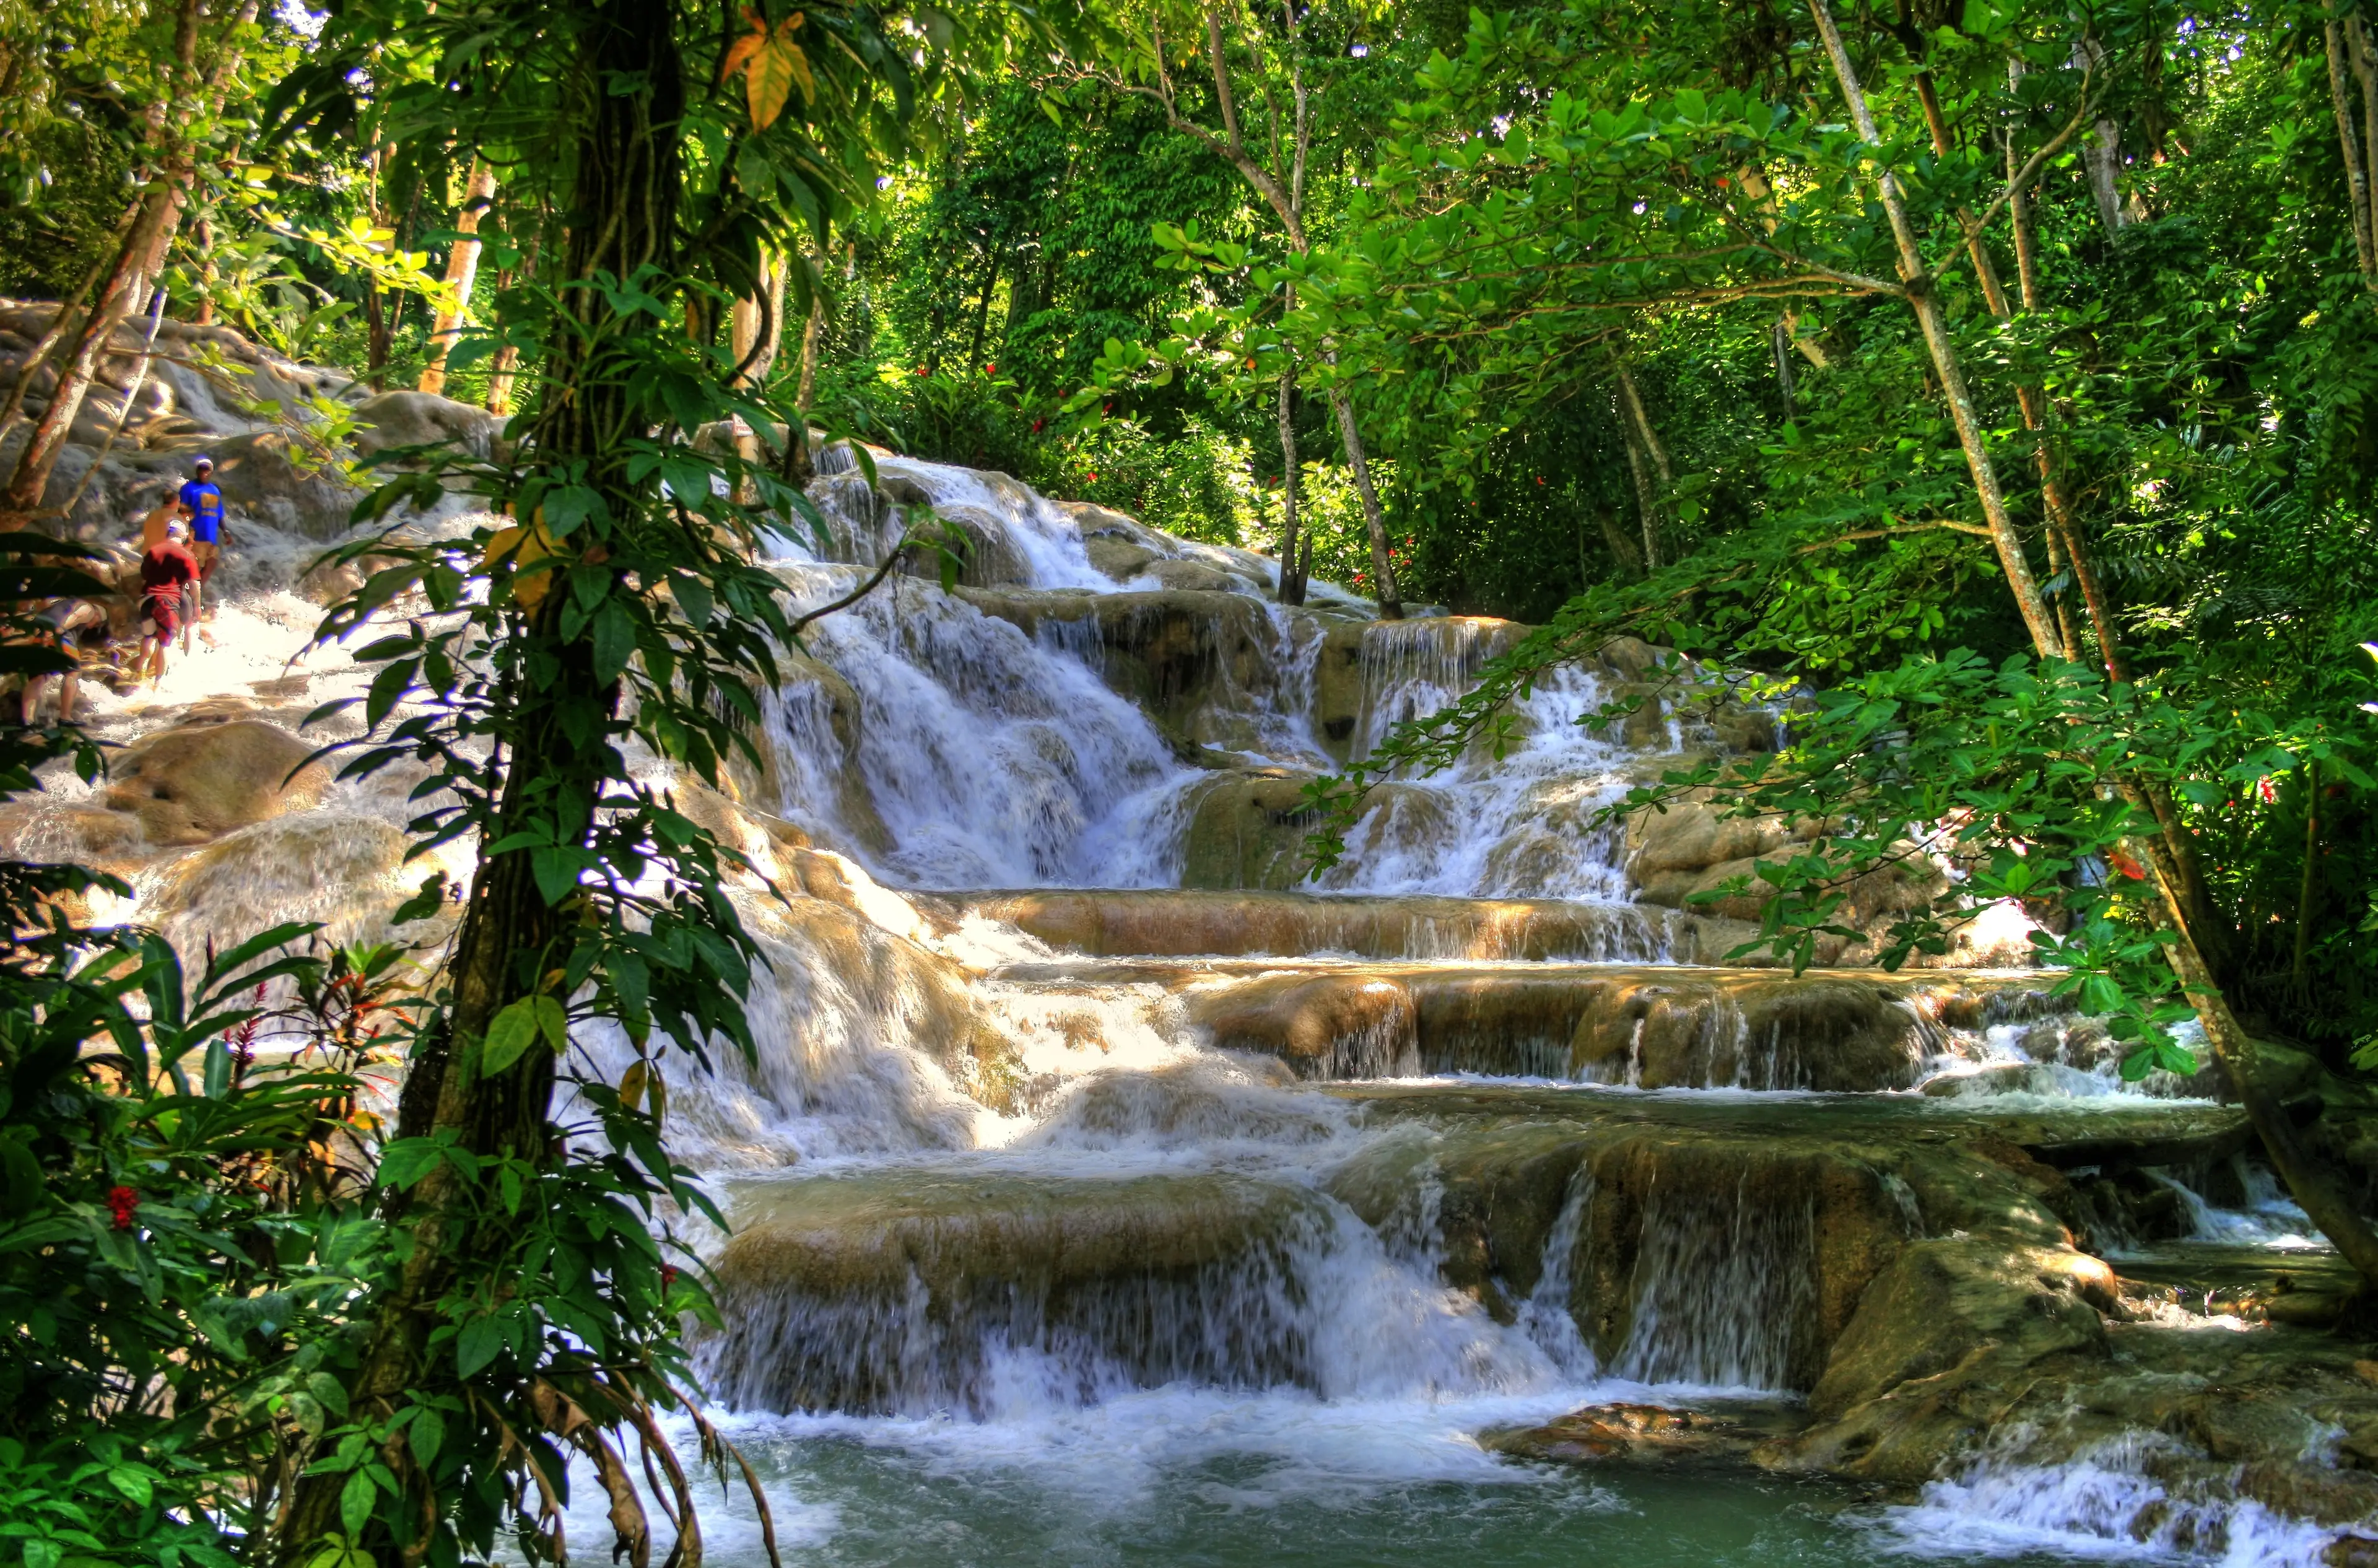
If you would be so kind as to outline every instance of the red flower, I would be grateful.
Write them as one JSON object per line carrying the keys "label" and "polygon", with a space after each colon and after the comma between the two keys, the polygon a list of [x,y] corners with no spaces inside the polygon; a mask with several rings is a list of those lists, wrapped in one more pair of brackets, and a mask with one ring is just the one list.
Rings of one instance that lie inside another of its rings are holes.
{"label": "red flower", "polygon": [[1040,433],[1045,424],[1045,418],[1035,419],[1031,426],[1031,433],[1036,434]]}
{"label": "red flower", "polygon": [[2111,868],[2125,879],[2135,880],[2144,880],[2147,873],[2138,861],[2127,854],[2120,851],[2114,851],[2108,857]]}
{"label": "red flower", "polygon": [[679,1270],[673,1265],[664,1264],[660,1271],[661,1285],[665,1292],[672,1288],[679,1275]]}
{"label": "red flower", "polygon": [[984,368],[984,374],[987,376],[991,376],[996,374],[996,368],[995,364],[987,364]]}
{"label": "red flower", "polygon": [[1099,475],[1095,472],[1089,472],[1087,476],[1088,482],[1094,483],[1098,481]]}
{"label": "red flower", "polygon": [[928,367],[920,366],[915,370],[914,374],[921,378],[930,376],[930,371]]}
{"label": "red flower", "polygon": [[120,1231],[131,1229],[140,1202],[138,1192],[131,1187],[119,1185],[111,1189],[105,1198],[113,1213],[114,1228]]}

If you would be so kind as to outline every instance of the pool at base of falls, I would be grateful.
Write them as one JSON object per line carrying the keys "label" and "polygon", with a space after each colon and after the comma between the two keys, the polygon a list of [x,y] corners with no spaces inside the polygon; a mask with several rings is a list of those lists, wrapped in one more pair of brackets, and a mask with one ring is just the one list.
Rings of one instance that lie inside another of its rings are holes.
{"label": "pool at base of falls", "polygon": [[[785,1561],[816,1568],[956,1568],[1025,1562],[1078,1568],[1158,1562],[1219,1568],[1423,1567],[1471,1562],[1501,1568],[1872,1568],[1929,1561],[1985,1561],[2015,1568],[2074,1562],[2314,1568],[2329,1535],[2274,1518],[2251,1503],[2155,1509],[2163,1490],[2116,1456],[2061,1469],[1982,1468],[1898,1500],[1823,1478],[1611,1465],[1589,1470],[1498,1458],[1474,1441],[1479,1428],[1543,1419],[1585,1402],[1652,1394],[1639,1385],[1600,1385],[1515,1399],[1367,1402],[1162,1388],[1042,1418],[982,1423],[905,1418],[725,1417],[722,1427],[760,1475]],[[763,1568],[757,1514],[739,1485],[727,1494],[701,1484],[705,1561],[716,1568]],[[574,1552],[596,1553],[609,1544],[598,1488],[576,1475],[568,1527]],[[2132,1522],[2152,1509],[2158,1526],[2134,1539]]]}

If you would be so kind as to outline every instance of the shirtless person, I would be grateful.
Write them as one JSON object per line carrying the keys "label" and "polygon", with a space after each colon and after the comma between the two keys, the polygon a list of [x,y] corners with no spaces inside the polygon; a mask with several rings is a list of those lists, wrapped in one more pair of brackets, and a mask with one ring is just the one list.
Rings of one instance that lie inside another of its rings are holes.
{"label": "shirtless person", "polygon": [[167,650],[183,625],[183,588],[198,581],[198,563],[185,544],[189,527],[177,517],[167,523],[166,539],[142,556],[140,566],[142,587],[141,614],[142,645],[134,674],[155,681],[164,674]]}

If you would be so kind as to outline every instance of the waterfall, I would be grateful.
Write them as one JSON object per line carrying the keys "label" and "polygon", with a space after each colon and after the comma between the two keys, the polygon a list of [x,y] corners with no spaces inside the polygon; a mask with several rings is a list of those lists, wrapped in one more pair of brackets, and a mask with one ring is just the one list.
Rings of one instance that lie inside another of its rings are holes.
{"label": "waterfall", "polygon": [[[1321,584],[1304,607],[1272,603],[1273,564],[1246,549],[1175,539],[992,474],[879,455],[873,481],[836,446],[811,487],[824,527],[778,539],[771,567],[800,610],[848,595],[930,509],[973,541],[955,592],[920,562],[807,630],[761,712],[763,762],[696,795],[785,898],[739,877],[732,895],[763,954],[747,1006],[756,1055],[718,1052],[710,1075],[667,1060],[669,1140],[729,1213],[729,1232],[706,1238],[721,1321],[693,1333],[701,1387],[754,1442],[807,1498],[841,1472],[923,1509],[1013,1474],[1086,1493],[1136,1486],[1251,1517],[1282,1498],[1371,1499],[1396,1486],[1555,1489],[1579,1511],[1626,1513],[1604,1486],[1491,1458],[1476,1434],[1610,1402],[1804,1408],[1871,1285],[1909,1248],[1992,1244],[2070,1262],[2057,1181],[2084,1208],[2118,1184],[2096,1167],[2136,1117],[2169,1165],[2120,1167],[2121,1201],[2159,1203],[2167,1238],[2236,1251],[2312,1248],[2302,1214],[2198,1124],[2223,1113],[2197,1083],[2120,1079],[2118,1046],[2038,976],[1727,968],[1749,925],[1638,899],[1627,832],[1593,819],[1635,783],[1722,744],[1716,724],[1656,701],[1603,734],[1577,722],[1616,697],[1646,698],[1639,660],[1561,668],[1510,706],[1503,757],[1482,746],[1434,775],[1384,780],[1319,882],[1291,880],[1316,817],[1305,787],[1465,694],[1524,629],[1468,616],[1376,623],[1355,596]],[[413,777],[392,772],[186,847],[155,844],[78,784],[0,824],[18,845],[66,856],[118,833],[137,895],[120,911],[196,946],[296,914],[373,940],[423,871],[402,861]],[[2112,1444],[2064,1466],[2010,1444],[1938,1472],[1916,1506],[1811,1538],[1808,1561],[1837,1561],[1853,1536],[1882,1550],[2097,1550],[2120,1539],[2186,1553],[2216,1536],[2276,1562],[2309,1561],[2300,1523],[2163,1472],[2160,1450]],[[92,698],[108,740],[253,713],[277,724],[365,681],[337,649],[291,665],[315,612],[270,583],[223,608],[217,637],[141,699]],[[598,1025],[573,1039],[574,1068],[613,1081],[637,1053]],[[830,1556],[848,1520],[787,1494],[780,1513]],[[1435,1526],[1430,1561],[1464,1549],[1459,1523]],[[834,1561],[908,1561],[902,1538]],[[437,862],[460,883],[474,860],[466,842]]]}

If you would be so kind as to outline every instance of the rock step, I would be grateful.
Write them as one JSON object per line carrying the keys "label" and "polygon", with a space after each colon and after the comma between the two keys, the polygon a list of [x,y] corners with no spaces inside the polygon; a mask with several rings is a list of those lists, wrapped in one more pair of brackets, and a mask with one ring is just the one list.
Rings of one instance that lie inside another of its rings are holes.
{"label": "rock step", "polygon": [[1019,983],[1091,987],[1157,985],[1177,997],[1184,1018],[1219,1047],[1275,1056],[1308,1080],[1355,1080],[1458,1072],[1666,1087],[1855,1092],[1912,1088],[1944,1057],[1978,1050],[1975,1033],[1997,1023],[2031,1022],[2041,1052],[2112,1050],[2098,1030],[2055,1016],[2069,1010],[2035,976],[1837,970],[1793,976],[1780,970],[1569,964],[1374,964],[1217,960],[1185,963],[1141,959],[1007,965],[996,976]]}
{"label": "rock step", "polygon": [[913,896],[916,903],[939,904],[955,916],[972,915],[1011,923],[1053,947],[1096,957],[1341,954],[1375,960],[1453,961],[1542,960],[1600,963],[1716,964],[1756,932],[1747,924],[1659,908],[1554,900],[1491,900],[1411,895],[1327,895],[1283,892],[1160,889],[989,891]]}
{"label": "rock step", "polygon": [[[793,1174],[729,1184],[735,1229],[714,1261],[723,1324],[697,1347],[705,1384],[741,1408],[918,1411],[987,1408],[1015,1352],[1086,1397],[1169,1382],[1353,1394],[1389,1360],[1447,1355],[1459,1366],[1494,1338],[1483,1322],[1458,1330],[1442,1310],[1415,1316],[1403,1297],[1347,1301],[1353,1282],[1385,1279],[1405,1237],[1438,1280],[1577,1371],[1805,1394],[1818,1427],[1786,1441],[1794,1452],[1821,1451],[1858,1426],[1894,1420],[1873,1403],[1988,1348],[1996,1385],[2042,1361],[2100,1368],[2110,1353],[2103,1315],[2134,1315],[2114,1274],[2072,1245],[2082,1174],[2035,1158],[2124,1137],[2140,1158],[2243,1131],[2238,1113],[2203,1107],[1995,1118],[1916,1097],[1733,1101],[1407,1086],[1335,1093],[1359,1126],[1282,1146],[1280,1167],[1259,1176],[1228,1171],[1097,1174],[1111,1156],[1054,1143],[1036,1169],[955,1157],[855,1173]],[[1210,1111],[1211,1083],[1141,1076],[1072,1119],[1141,1143]],[[1899,1437],[1939,1460],[1949,1439],[1927,1420]],[[1918,1455],[1903,1450],[1886,1469],[1895,1479]]]}

